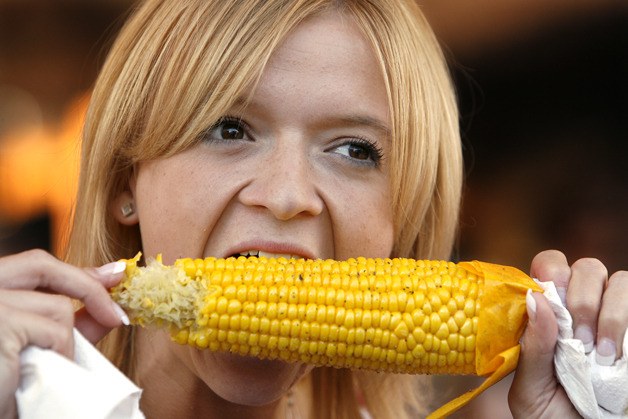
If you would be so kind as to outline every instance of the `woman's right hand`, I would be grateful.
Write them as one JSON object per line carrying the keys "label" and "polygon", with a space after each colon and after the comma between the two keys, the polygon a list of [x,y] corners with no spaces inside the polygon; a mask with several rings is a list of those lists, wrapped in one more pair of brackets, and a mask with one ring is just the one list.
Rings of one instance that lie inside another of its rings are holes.
{"label": "woman's right hand", "polygon": [[[33,345],[54,350],[72,360],[74,344],[72,329],[75,325],[90,342],[97,342],[112,329],[127,321],[123,311],[110,299],[107,289],[120,281],[124,267],[121,263],[115,262],[96,268],[79,268],[62,262],[43,250],[33,250],[0,258],[0,418],[16,418],[15,395],[19,382],[19,354],[26,346]],[[72,299],[80,300],[85,307],[75,313]]]}

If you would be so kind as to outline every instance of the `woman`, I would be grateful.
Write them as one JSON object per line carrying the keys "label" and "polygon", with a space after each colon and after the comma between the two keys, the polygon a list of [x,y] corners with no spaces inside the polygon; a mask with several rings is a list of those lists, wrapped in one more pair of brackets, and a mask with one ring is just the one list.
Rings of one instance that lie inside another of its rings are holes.
{"label": "woman", "polygon": [[[123,318],[104,290],[121,278],[117,264],[107,264],[97,270],[73,266],[96,266],[143,251],[147,256],[161,253],[168,264],[180,257],[226,256],[255,253],[313,258],[383,257],[448,258],[454,238],[463,175],[455,99],[445,64],[432,32],[413,1],[146,1],[127,24],[113,48],[95,88],[84,131],[83,162],[74,226],[66,265],[41,252],[11,256],[1,261],[2,312],[9,320],[3,327],[3,362],[1,406],[10,413],[17,376],[17,354],[27,344],[49,347],[67,355],[71,354],[72,313],[62,296],[38,292],[41,288],[84,301],[86,310],[76,315],[75,325],[94,342],[107,335],[101,346],[104,352],[144,390],[141,406],[147,417],[359,417],[359,398],[374,417],[417,417],[423,407],[417,377],[377,375],[244,358],[222,353],[199,351],[172,343],[164,331],[118,327]],[[583,339],[592,345],[598,323],[598,350],[607,343],[613,360],[628,323],[627,313],[609,312],[626,292],[615,274],[604,293],[605,269],[597,260],[580,260],[570,267],[561,253],[544,251],[532,262],[532,274],[563,287]],[[543,296],[535,295],[528,308],[532,319],[523,339],[523,353],[511,396],[513,414],[529,416],[575,412],[552,375],[552,356],[556,338],[556,321]],[[14,303],[16,292],[27,308]]]}

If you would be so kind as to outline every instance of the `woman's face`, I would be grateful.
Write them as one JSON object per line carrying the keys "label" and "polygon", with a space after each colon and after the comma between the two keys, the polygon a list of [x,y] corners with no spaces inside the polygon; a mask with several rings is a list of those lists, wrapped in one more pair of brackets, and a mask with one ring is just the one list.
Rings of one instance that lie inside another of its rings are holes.
{"label": "woman's face", "polygon": [[[144,255],[151,256],[161,252],[165,263],[181,257],[225,257],[241,254],[290,255],[309,258],[387,257],[394,245],[388,167],[390,149],[388,104],[383,77],[369,45],[351,19],[328,13],[307,21],[299,26],[274,53],[247,108],[229,110],[193,148],[172,157],[139,164],[131,186],[141,230]],[[153,349],[180,360],[215,393],[232,403],[256,405],[266,404],[280,397],[306,371],[301,365],[262,361],[196,350],[172,344]],[[216,121],[207,121],[209,127]]]}

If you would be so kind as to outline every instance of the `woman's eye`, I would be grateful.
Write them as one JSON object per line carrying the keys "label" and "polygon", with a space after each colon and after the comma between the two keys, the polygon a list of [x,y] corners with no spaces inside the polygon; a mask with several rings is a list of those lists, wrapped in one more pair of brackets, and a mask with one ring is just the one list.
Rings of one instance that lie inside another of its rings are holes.
{"label": "woman's eye", "polygon": [[376,145],[366,140],[356,140],[339,146],[334,149],[335,152],[348,158],[365,163],[371,163],[377,165],[382,157],[382,152]]}
{"label": "woman's eye", "polygon": [[243,127],[239,123],[233,122],[224,122],[219,126],[220,130],[220,134],[221,138],[226,139],[243,139],[245,134]]}
{"label": "woman's eye", "polygon": [[234,140],[247,140],[248,138],[244,123],[239,120],[233,119],[224,119],[215,124],[209,131],[208,140],[221,140],[225,141]]}

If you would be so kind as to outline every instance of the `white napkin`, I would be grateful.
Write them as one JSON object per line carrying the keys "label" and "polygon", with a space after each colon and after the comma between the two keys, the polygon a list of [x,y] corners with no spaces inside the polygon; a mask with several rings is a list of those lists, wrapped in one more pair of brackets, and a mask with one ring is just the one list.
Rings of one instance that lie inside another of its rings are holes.
{"label": "white napkin", "polygon": [[144,417],[139,408],[140,390],[112,364],[75,329],[74,333],[75,345],[75,363],[53,351],[30,346],[21,352],[20,384],[16,394],[19,419],[37,419],[55,417],[70,419],[123,419],[139,419]]}
{"label": "white napkin", "polygon": [[555,287],[552,282],[538,282],[545,290],[544,294],[548,299],[558,320],[559,332],[558,342],[554,360],[557,377],[572,402],[580,414],[587,419],[620,418],[628,418],[628,333],[624,336],[622,355],[612,366],[601,366],[596,363],[595,356],[595,349],[586,355],[582,341],[573,338],[572,319],[568,311],[564,306]]}

